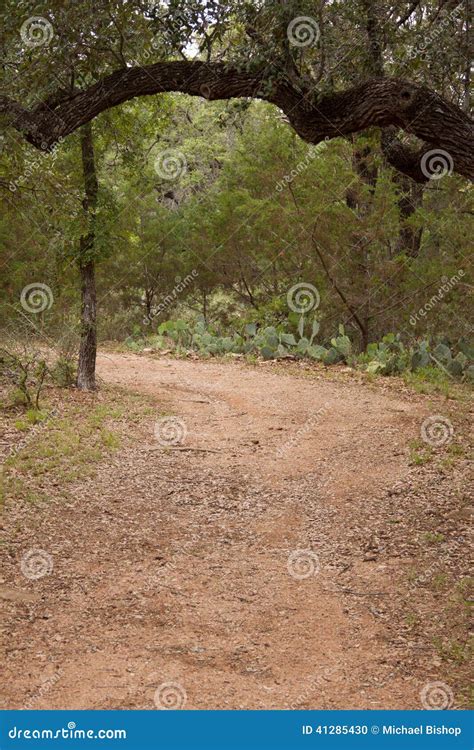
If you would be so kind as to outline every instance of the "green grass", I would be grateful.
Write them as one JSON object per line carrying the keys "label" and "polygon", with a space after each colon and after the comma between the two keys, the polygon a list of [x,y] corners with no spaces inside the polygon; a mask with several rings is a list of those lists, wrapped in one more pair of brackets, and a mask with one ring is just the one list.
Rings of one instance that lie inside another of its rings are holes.
{"label": "green grass", "polygon": [[469,663],[472,658],[474,650],[474,640],[470,637],[466,642],[462,643],[455,639],[443,639],[439,637],[434,639],[434,644],[441,658],[448,661],[454,662],[457,664]]}
{"label": "green grass", "polygon": [[142,395],[121,392],[116,389],[102,392],[103,401],[91,405],[89,400],[64,398],[59,416],[48,416],[48,410],[44,409],[40,412],[27,412],[14,422],[24,444],[17,453],[6,459],[0,479],[0,507],[6,499],[16,499],[36,503],[48,498],[48,485],[53,487],[56,494],[67,496],[67,485],[87,477],[94,476],[99,462],[121,447],[122,441],[122,424],[136,423],[157,411]]}
{"label": "green grass", "polygon": [[469,398],[469,387],[451,378],[441,369],[437,367],[427,367],[414,371],[404,371],[401,376],[406,384],[418,393],[428,395],[443,395],[446,399],[463,400]]}
{"label": "green grass", "polygon": [[419,616],[415,613],[407,613],[404,618],[406,623],[407,627],[412,628],[416,626],[419,622],[420,621]]}
{"label": "green grass", "polygon": [[432,578],[432,585],[435,590],[440,591],[445,590],[449,583],[449,576],[445,573],[436,573]]}
{"label": "green grass", "polygon": [[21,431],[27,431],[33,426],[44,421],[48,417],[48,412],[44,410],[28,409],[22,419],[16,420],[14,424],[17,429]]}
{"label": "green grass", "polygon": [[462,445],[458,443],[452,443],[447,445],[445,450],[447,454],[440,462],[440,466],[445,469],[451,469],[456,463],[460,458],[468,457],[468,450]]}
{"label": "green grass", "polygon": [[421,537],[421,541],[428,544],[437,544],[442,542],[445,540],[445,536],[441,533],[437,532],[424,532]]}
{"label": "green grass", "polygon": [[418,439],[410,440],[409,446],[410,452],[409,457],[411,465],[421,466],[432,460],[433,456],[433,452],[432,447],[426,444],[422,441]]}

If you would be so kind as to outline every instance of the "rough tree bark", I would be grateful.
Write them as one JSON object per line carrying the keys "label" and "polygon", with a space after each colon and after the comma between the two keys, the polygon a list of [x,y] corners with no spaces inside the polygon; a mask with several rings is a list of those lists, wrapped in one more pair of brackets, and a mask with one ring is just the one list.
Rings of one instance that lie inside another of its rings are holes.
{"label": "rough tree bark", "polygon": [[423,156],[433,149],[440,149],[449,153],[455,172],[474,179],[473,122],[465,112],[428,88],[400,79],[375,76],[348,90],[321,94],[302,80],[288,79],[277,70],[271,71],[273,79],[269,82],[269,66],[258,67],[253,71],[244,71],[226,63],[193,61],[157,62],[148,66],[121,69],[83,90],[71,93],[61,91],[30,110],[6,96],[0,96],[0,112],[7,124],[17,129],[31,143],[38,148],[47,149],[104,111],[136,97],[167,92],[180,92],[213,100],[245,97],[265,99],[283,110],[295,131],[306,141],[314,144],[324,140],[361,131],[373,126],[400,128],[424,141],[421,149],[411,149],[397,140],[385,140],[383,144],[388,161],[397,169],[421,184],[429,179],[422,169],[421,162]]}
{"label": "rough tree bark", "polygon": [[95,265],[94,257],[95,231],[94,226],[98,192],[98,183],[95,166],[93,139],[91,123],[89,122],[81,128],[81,141],[82,163],[85,195],[83,205],[89,225],[88,233],[81,237],[78,260],[81,282],[81,338],[78,365],[77,387],[82,390],[94,390],[96,386],[95,375],[97,343]]}

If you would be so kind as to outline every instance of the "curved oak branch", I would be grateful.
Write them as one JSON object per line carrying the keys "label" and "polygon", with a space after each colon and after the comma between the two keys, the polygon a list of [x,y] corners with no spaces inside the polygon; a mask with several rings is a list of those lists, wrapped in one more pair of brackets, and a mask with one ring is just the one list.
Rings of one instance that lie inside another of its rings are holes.
{"label": "curved oak branch", "polygon": [[268,67],[247,72],[223,63],[208,63],[197,61],[175,61],[123,69],[115,72],[89,87],[72,94],[65,93],[28,111],[10,97],[0,96],[0,111],[7,123],[21,132],[30,143],[39,148],[47,149],[104,111],[137,97],[169,92],[180,92],[213,100],[242,97],[265,99],[282,109],[294,129],[305,141],[315,144],[323,140],[358,132],[374,126],[399,128],[418,137],[427,145],[417,152],[408,149],[399,141],[385,137],[382,143],[387,159],[394,167],[419,182],[426,182],[429,177],[421,170],[421,159],[426,152],[434,149],[443,150],[449,155],[454,171],[469,178],[474,179],[473,121],[463,111],[429,89],[401,79],[373,78],[346,91],[321,94],[287,80],[268,80]]}

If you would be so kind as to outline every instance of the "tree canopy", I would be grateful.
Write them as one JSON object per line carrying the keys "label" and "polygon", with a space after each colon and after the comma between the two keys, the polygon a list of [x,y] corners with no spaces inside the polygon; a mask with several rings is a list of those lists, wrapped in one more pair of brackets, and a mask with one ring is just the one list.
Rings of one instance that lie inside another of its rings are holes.
{"label": "tree canopy", "polygon": [[[177,2],[101,2],[48,3],[41,17],[42,3],[5,3],[3,82],[0,110],[4,122],[18,131],[37,148],[47,149],[104,111],[137,97],[170,92],[179,92],[208,99],[261,98],[277,106],[300,137],[312,144],[376,127],[382,129],[382,146],[386,158],[396,169],[422,184],[441,164],[471,179],[474,175],[473,126],[469,114],[469,2],[384,3],[372,0],[354,3],[271,0],[266,2],[221,2],[198,0],[184,4]],[[26,16],[20,30],[16,25],[20,14]],[[399,131],[406,133],[406,140],[397,136]]]}
{"label": "tree canopy", "polygon": [[[238,2],[108,2],[104,0],[38,3],[6,1],[3,8],[0,187],[6,210],[0,226],[1,287],[4,294],[0,318],[8,324],[22,322],[48,342],[59,340],[61,349],[75,348],[89,365],[76,381],[93,389],[96,339],[137,341],[152,335],[166,349],[171,338],[178,345],[202,346],[207,353],[264,349],[266,356],[294,353],[332,362],[349,361],[355,351],[366,364],[367,350],[386,335],[399,335],[405,346],[417,346],[415,364],[432,364],[427,352],[449,345],[464,378],[472,358],[466,346],[469,249],[473,229],[469,178],[473,175],[472,122],[470,118],[469,9],[467,2],[294,1]],[[310,317],[288,308],[287,291],[303,283],[320,304]],[[406,366],[411,358],[391,340],[377,351],[388,371]],[[23,304],[26,292],[36,283],[44,306],[33,310]],[[269,341],[258,336],[261,326],[270,329]]]}

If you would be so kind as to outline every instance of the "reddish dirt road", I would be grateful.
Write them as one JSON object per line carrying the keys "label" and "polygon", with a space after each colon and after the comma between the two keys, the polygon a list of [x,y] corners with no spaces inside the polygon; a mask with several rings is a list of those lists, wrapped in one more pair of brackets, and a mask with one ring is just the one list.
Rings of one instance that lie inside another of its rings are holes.
{"label": "reddish dirt road", "polygon": [[[4,581],[7,588],[7,646],[5,705],[12,708],[33,704],[33,708],[152,708],[160,704],[193,708],[420,708],[420,689],[430,676],[431,651],[412,651],[391,623],[390,602],[402,597],[405,560],[391,534],[406,522],[406,508],[396,494],[409,475],[407,442],[417,435],[427,408],[419,400],[359,383],[310,379],[274,372],[271,367],[147,358],[133,355],[103,354],[99,361],[99,374],[106,383],[153,397],[157,413],[136,425],[132,442],[101,464],[97,476],[77,482],[66,505],[55,500],[39,514],[32,531],[19,530],[19,550],[29,544],[54,554],[54,572],[36,581],[27,581],[13,564]],[[158,413],[175,416],[170,428],[181,431],[182,442],[168,448],[154,428]]]}

